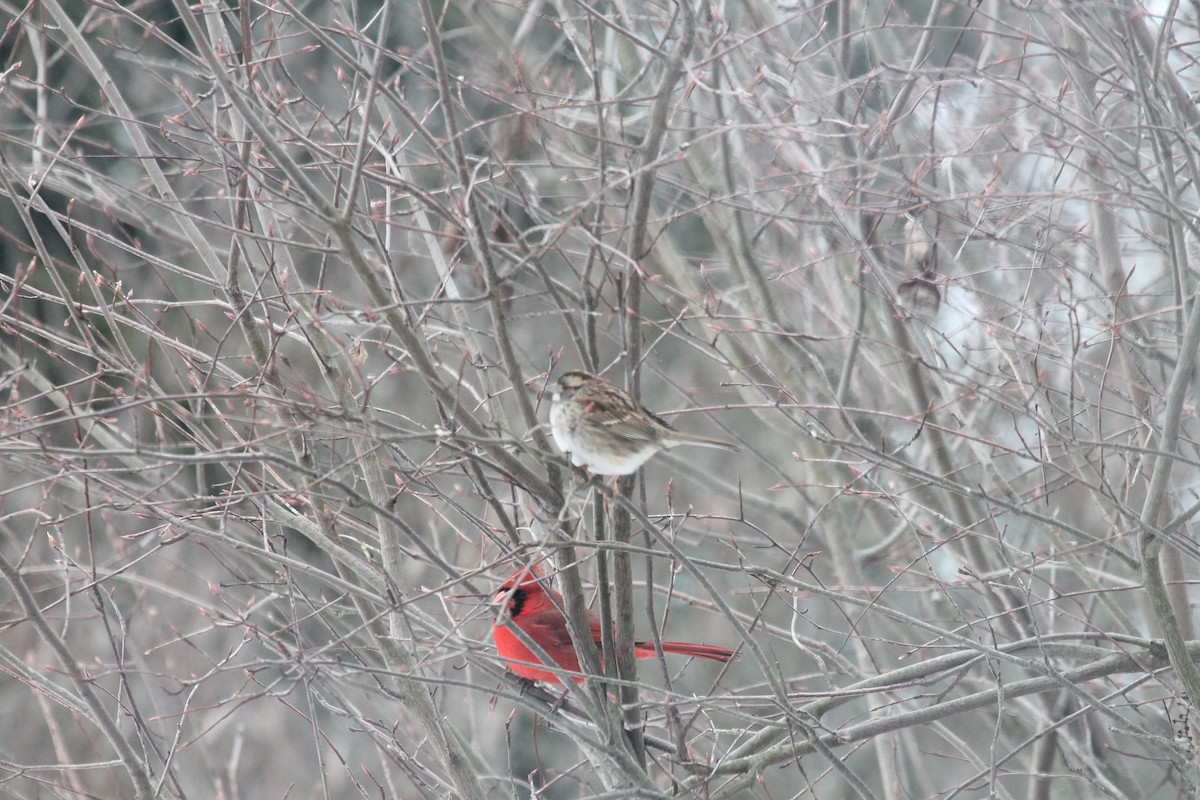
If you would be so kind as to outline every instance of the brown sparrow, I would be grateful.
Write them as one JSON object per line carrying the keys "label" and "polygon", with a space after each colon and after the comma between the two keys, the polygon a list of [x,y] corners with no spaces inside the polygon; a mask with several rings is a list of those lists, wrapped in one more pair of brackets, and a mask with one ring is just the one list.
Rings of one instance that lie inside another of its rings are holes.
{"label": "brown sparrow", "polygon": [[634,472],[658,451],[685,444],[713,447],[733,451],[738,448],[724,441],[679,432],[659,417],[639,405],[624,391],[605,379],[582,371],[567,371],[556,380],[550,414],[551,431],[557,446],[570,456],[572,463],[602,475],[626,475]]}

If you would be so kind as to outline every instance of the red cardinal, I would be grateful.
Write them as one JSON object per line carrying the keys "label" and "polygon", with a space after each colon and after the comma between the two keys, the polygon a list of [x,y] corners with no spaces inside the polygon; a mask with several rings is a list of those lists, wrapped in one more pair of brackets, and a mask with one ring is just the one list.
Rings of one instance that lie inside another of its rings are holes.
{"label": "red cardinal", "polygon": [[[561,683],[558,675],[534,665],[545,663],[533,654],[504,623],[518,627],[539,645],[558,667],[571,672],[580,672],[580,665],[562,612],[563,598],[558,592],[543,587],[528,569],[521,569],[498,590],[495,603],[506,605],[506,613],[501,613],[493,624],[492,635],[498,653],[512,671],[524,678],[551,683]],[[661,642],[664,652],[727,662],[736,656],[733,650],[711,645],[680,642]],[[592,638],[597,648],[601,646],[601,616],[589,609],[587,616]],[[657,655],[652,642],[635,641],[636,658],[651,658]],[[582,677],[576,677],[575,682],[582,682]]]}

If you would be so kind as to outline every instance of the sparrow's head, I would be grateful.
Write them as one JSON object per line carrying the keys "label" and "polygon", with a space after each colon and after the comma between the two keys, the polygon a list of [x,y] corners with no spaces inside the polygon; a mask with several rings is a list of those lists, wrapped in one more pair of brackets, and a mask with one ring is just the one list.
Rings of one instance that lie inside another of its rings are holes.
{"label": "sparrow's head", "polygon": [[569,397],[590,381],[595,380],[595,376],[583,371],[577,370],[573,370],[564,373],[558,377],[555,383],[555,394],[561,396],[565,396]]}

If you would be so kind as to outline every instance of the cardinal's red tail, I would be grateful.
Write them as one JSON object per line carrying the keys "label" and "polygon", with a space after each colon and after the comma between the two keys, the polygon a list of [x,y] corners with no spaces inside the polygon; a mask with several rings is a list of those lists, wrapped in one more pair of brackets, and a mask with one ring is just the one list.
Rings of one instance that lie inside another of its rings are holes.
{"label": "cardinal's red tail", "polygon": [[[662,645],[663,651],[668,653],[702,658],[722,662],[727,662],[735,658],[737,654],[734,650],[713,645],[682,642],[663,641]],[[649,655],[653,655],[653,645],[649,645],[651,651]]]}

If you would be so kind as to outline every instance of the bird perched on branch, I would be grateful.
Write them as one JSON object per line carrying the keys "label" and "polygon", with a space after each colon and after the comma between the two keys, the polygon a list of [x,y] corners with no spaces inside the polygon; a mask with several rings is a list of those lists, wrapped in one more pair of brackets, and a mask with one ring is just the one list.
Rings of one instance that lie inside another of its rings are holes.
{"label": "bird perched on branch", "polygon": [[581,371],[567,371],[556,380],[550,414],[551,431],[557,446],[570,456],[572,463],[602,475],[626,475],[634,472],[658,451],[685,444],[736,451],[738,447],[725,441],[681,432],[634,401],[630,395],[604,378]]}
{"label": "bird perched on branch", "polygon": [[[559,593],[542,585],[543,578],[523,567],[499,588],[495,601],[501,608],[492,628],[492,636],[498,653],[512,671],[526,679],[551,683],[561,683],[559,676],[543,667],[546,662],[533,653],[512,630],[511,626],[518,628],[536,642],[557,667],[570,672],[580,672],[580,666],[563,611],[563,598]],[[727,662],[737,656],[734,650],[713,645],[664,641],[662,645],[663,652]],[[596,647],[601,648],[602,623],[600,615],[589,610],[587,616],[591,636]],[[656,657],[654,643],[636,640],[634,647],[635,655],[639,659]],[[583,677],[574,677],[575,682],[582,682]]]}

